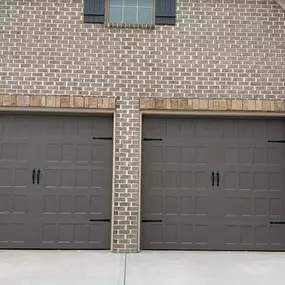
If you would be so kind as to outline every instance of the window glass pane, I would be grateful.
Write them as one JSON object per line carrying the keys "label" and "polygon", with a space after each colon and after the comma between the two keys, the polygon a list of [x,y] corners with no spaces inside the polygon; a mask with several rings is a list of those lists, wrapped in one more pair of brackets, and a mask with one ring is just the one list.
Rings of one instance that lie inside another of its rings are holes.
{"label": "window glass pane", "polygon": [[124,22],[122,20],[122,8],[114,7],[110,7],[110,22],[113,23],[120,23]]}
{"label": "window glass pane", "polygon": [[151,8],[152,6],[153,0],[138,0],[138,6],[140,7],[144,7]]}
{"label": "window glass pane", "polygon": [[136,7],[134,8],[124,8],[123,17],[123,22],[127,24],[137,23],[137,9]]}
{"label": "window glass pane", "polygon": [[152,9],[150,8],[139,8],[138,13],[138,24],[151,24],[152,20]]}
{"label": "window glass pane", "polygon": [[123,4],[122,5],[122,0],[110,0],[110,6],[117,5],[115,6],[120,6],[120,8]]}
{"label": "window glass pane", "polygon": [[152,8],[153,0],[110,0],[110,10],[109,23],[116,23],[137,24],[152,24]]}
{"label": "window glass pane", "polygon": [[124,0],[124,6],[137,6],[137,0]]}

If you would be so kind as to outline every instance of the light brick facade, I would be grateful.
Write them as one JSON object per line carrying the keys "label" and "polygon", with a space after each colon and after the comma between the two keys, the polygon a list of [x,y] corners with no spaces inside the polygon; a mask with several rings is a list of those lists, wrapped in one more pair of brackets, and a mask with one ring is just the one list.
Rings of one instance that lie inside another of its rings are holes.
{"label": "light brick facade", "polygon": [[177,22],[175,26],[158,26],[147,28],[108,27],[101,24],[83,24],[83,0],[0,0],[0,105],[7,107],[39,107],[116,109],[115,168],[113,250],[120,252],[136,252],[138,248],[139,189],[140,177],[140,110],[164,110],[251,111],[284,112],[285,86],[285,11],[273,0],[177,0]]}

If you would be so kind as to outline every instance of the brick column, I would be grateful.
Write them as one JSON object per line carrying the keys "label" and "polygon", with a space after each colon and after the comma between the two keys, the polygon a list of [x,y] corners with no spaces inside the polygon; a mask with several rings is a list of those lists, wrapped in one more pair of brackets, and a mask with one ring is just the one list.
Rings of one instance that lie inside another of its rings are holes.
{"label": "brick column", "polygon": [[113,252],[138,252],[138,224],[139,202],[139,176],[140,156],[139,152],[140,148],[140,124],[139,101],[138,96],[132,95],[123,95],[117,99],[116,123],[115,162],[114,215],[113,240]]}

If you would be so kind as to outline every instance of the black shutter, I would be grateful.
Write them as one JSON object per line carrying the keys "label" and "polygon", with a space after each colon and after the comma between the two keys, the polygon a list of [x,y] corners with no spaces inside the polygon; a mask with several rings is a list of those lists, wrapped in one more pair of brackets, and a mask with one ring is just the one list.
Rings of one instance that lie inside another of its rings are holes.
{"label": "black shutter", "polygon": [[105,0],[84,0],[84,22],[91,23],[104,23],[105,5]]}
{"label": "black shutter", "polygon": [[156,1],[155,14],[155,23],[158,25],[175,25],[176,11],[176,0],[154,0]]}

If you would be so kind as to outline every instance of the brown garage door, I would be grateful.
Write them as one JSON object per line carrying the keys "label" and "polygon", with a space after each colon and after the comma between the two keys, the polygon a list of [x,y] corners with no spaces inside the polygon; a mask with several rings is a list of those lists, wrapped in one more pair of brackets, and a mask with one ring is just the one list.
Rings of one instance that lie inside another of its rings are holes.
{"label": "brown garage door", "polygon": [[285,139],[284,121],[279,120],[217,119],[161,118],[147,118],[143,119],[142,178],[142,214],[141,243],[143,249],[187,249],[210,250],[285,250],[285,225],[277,224],[285,221],[285,200],[284,177],[285,145],[281,142],[267,142],[271,140],[277,141]]}
{"label": "brown garage door", "polygon": [[[0,115],[0,248],[83,248],[106,249],[110,248],[112,165],[112,117],[51,116],[29,115]],[[93,140],[93,136],[100,139]]]}

